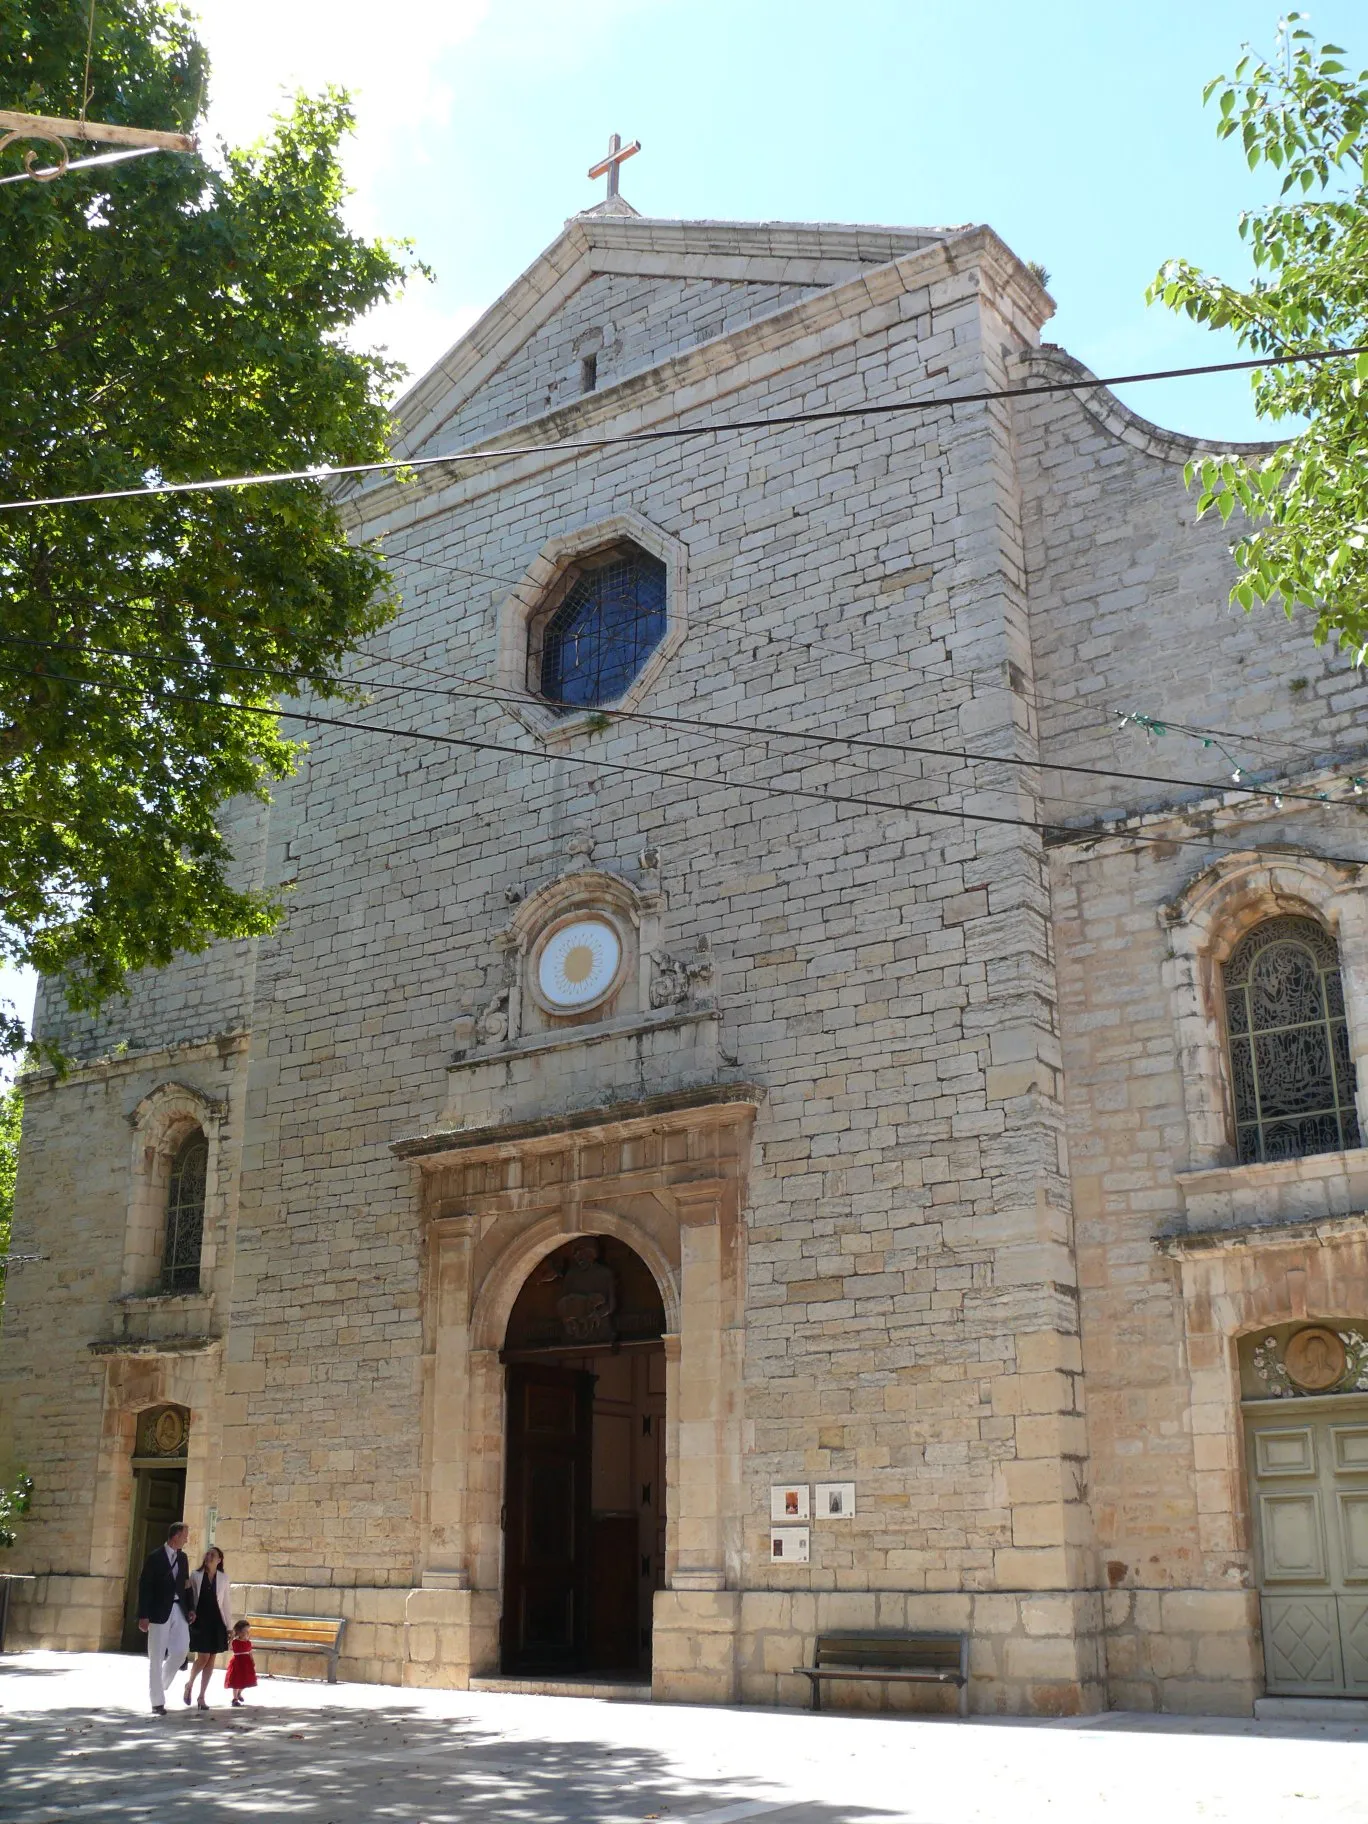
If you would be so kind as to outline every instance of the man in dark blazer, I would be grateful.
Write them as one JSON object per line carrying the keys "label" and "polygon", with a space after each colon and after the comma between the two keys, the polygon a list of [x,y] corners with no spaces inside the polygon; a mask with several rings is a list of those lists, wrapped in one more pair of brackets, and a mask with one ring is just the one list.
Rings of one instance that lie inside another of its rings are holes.
{"label": "man in dark blazer", "polygon": [[194,1619],[193,1598],[186,1547],[190,1528],[181,1520],[169,1528],[165,1545],[148,1554],[140,1575],[138,1627],[148,1635],[149,1686],[153,1712],[164,1715],[166,1689],[187,1656],[189,1644],[189,1623]]}

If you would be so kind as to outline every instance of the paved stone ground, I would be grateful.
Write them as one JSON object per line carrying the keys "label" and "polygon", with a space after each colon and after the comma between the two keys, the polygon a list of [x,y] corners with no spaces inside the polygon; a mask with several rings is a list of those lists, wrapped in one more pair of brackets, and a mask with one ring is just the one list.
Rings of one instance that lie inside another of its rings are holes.
{"label": "paved stone ground", "polygon": [[242,1824],[256,1817],[312,1824],[738,1824],[751,1818],[779,1824],[1197,1824],[1368,1819],[1368,1726],[1161,1718],[1124,1714],[1071,1722],[949,1721],[638,1704],[269,1680],[249,1695],[247,1710],[229,1711],[216,1674],[209,1713],[174,1708],[163,1720],[148,1714],[143,1662],[114,1655],[29,1654],[0,1658],[0,1818],[22,1824],[103,1824],[148,1817],[169,1824]]}

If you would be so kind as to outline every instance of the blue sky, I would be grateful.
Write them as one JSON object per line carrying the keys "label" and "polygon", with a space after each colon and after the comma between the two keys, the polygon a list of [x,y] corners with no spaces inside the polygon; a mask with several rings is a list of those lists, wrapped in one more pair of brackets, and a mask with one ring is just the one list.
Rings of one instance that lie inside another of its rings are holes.
{"label": "blue sky", "polygon": [[[644,215],[695,218],[820,220],[898,224],[990,223],[1024,258],[1044,262],[1060,310],[1045,332],[1101,374],[1230,358],[1230,344],[1144,303],[1144,288],[1163,259],[1180,254],[1234,278],[1248,269],[1235,226],[1240,209],[1269,199],[1269,176],[1250,174],[1200,101],[1205,81],[1234,64],[1243,40],[1271,50],[1278,11],[1243,0],[843,0],[384,0],[198,0],[214,67],[213,124],[239,142],[262,132],[284,89],[338,82],[354,90],[359,130],[347,153],[357,226],[411,240],[438,276],[383,312],[374,333],[421,372],[553,241],[565,219],[602,193],[584,174],[615,129],[645,149],[624,168],[623,192]],[[1260,436],[1243,375],[1131,387],[1127,402],[1163,425],[1218,439]],[[1307,9],[1312,29],[1368,63],[1368,10],[1338,0]]]}
{"label": "blue sky", "polygon": [[[941,0],[594,0],[387,0],[199,0],[216,69],[216,117],[237,135],[259,130],[278,83],[342,80],[355,88],[361,129],[351,154],[358,220],[376,231],[411,237],[438,275],[386,318],[385,337],[416,366],[427,363],[555,237],[565,218],[598,196],[584,174],[614,129],[645,148],[623,171],[623,192],[645,215],[910,224],[987,221],[1023,256],[1046,264],[1060,312],[1046,331],[1100,373],[1201,362],[1221,353],[1219,340],[1142,301],[1145,287],[1164,257],[1180,254],[1237,277],[1247,268],[1235,227],[1239,209],[1267,199],[1268,177],[1248,173],[1235,146],[1215,140],[1215,112],[1200,105],[1204,82],[1234,64],[1244,40],[1272,49],[1278,10],[1249,0]],[[1128,402],[1171,427],[1222,438],[1258,435],[1243,376],[1134,388]],[[1308,10],[1312,28],[1368,62],[1368,10],[1342,1]]]}

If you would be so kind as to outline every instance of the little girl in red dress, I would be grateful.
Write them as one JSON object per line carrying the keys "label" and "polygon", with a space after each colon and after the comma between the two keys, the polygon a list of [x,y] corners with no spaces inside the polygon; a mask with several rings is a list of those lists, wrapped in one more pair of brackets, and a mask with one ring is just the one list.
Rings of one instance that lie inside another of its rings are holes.
{"label": "little girl in red dress", "polygon": [[252,1652],[252,1645],[248,1632],[248,1622],[244,1619],[235,1623],[229,1649],[230,1657],[225,1674],[225,1688],[233,1691],[232,1706],[237,1707],[243,1705],[243,1691],[256,1686],[258,1682]]}

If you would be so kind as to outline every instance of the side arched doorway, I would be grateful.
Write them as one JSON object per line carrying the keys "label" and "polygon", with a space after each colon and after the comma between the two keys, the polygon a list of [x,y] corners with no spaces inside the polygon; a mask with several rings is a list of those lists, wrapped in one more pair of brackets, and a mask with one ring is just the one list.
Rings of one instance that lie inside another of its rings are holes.
{"label": "side arched doorway", "polygon": [[188,1409],[170,1403],[142,1410],[137,1419],[132,1460],[132,1510],[126,1573],[121,1645],[122,1651],[146,1654],[146,1637],[137,1626],[140,1570],[148,1555],[165,1541],[169,1526],[184,1516],[190,1415]]}
{"label": "side arched doorway", "polygon": [[501,1667],[508,1674],[649,1673],[653,1594],[665,1584],[665,1314],[657,1283],[640,1255],[613,1235],[578,1235],[558,1247],[529,1274],[511,1310],[501,1357],[507,1378]]}

